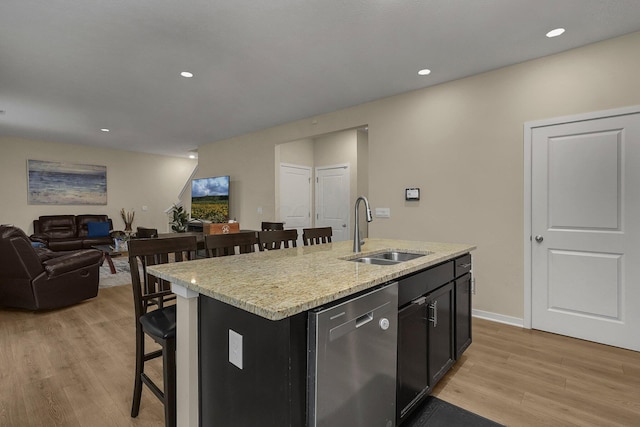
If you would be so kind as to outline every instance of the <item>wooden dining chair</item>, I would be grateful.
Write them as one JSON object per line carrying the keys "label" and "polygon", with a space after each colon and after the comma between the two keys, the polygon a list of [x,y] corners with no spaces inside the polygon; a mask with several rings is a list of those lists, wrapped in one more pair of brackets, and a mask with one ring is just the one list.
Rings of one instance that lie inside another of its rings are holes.
{"label": "wooden dining chair", "polygon": [[137,227],[136,233],[135,234],[135,238],[154,238],[158,237],[158,230],[154,228]]}
{"label": "wooden dining chair", "polygon": [[206,257],[216,257],[233,255],[237,253],[241,254],[255,252],[255,247],[258,242],[256,232],[241,232],[237,233],[221,234],[205,235],[205,241]]}
{"label": "wooden dining chair", "polygon": [[[128,250],[133,292],[136,324],[136,365],[131,417],[137,417],[139,413],[143,384],[147,385],[152,392],[164,404],[165,426],[176,426],[176,364],[175,359],[176,337],[176,304],[167,305],[169,301],[176,298],[170,289],[170,283],[151,274],[146,270],[149,266],[171,262],[180,262],[196,258],[197,242],[195,235],[161,239],[130,239]],[[145,362],[159,357],[163,357],[163,389],[157,386],[147,375],[144,370]],[[161,349],[145,353],[145,334],[161,346]]]}
{"label": "wooden dining chair", "polygon": [[261,224],[261,230],[263,231],[284,230],[284,222],[267,222],[263,221]]}
{"label": "wooden dining chair", "polygon": [[332,227],[319,227],[315,228],[303,228],[303,242],[304,246],[306,246],[318,244],[331,243],[332,233]]}
{"label": "wooden dining chair", "polygon": [[284,230],[262,231],[258,232],[259,250],[262,251],[293,247],[297,247],[297,239],[298,235],[297,230],[293,229],[288,230]]}

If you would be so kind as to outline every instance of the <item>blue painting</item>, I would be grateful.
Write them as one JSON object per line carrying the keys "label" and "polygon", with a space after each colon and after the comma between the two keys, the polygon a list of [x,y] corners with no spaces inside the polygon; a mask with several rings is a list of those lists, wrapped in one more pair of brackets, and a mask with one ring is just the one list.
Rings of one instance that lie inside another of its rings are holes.
{"label": "blue painting", "polygon": [[28,204],[80,205],[107,205],[107,189],[106,166],[77,164],[32,160],[28,160]]}

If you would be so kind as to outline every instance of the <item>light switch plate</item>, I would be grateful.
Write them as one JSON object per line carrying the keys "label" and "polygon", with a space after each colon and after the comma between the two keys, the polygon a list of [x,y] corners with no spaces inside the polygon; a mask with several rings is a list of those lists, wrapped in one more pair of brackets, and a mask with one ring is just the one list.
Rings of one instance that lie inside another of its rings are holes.
{"label": "light switch plate", "polygon": [[390,208],[375,208],[375,216],[381,218],[389,218],[390,216]]}
{"label": "light switch plate", "polygon": [[243,369],[243,336],[234,331],[229,328],[229,362],[236,366],[240,369]]}

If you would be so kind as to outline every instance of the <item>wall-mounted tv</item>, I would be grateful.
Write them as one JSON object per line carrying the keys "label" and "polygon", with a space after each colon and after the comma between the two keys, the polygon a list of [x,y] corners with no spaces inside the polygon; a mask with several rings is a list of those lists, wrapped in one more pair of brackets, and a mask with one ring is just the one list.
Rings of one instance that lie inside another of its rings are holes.
{"label": "wall-mounted tv", "polygon": [[219,176],[217,177],[201,178],[192,180],[191,219],[205,220],[215,223],[221,223],[229,221],[229,188],[230,176]]}

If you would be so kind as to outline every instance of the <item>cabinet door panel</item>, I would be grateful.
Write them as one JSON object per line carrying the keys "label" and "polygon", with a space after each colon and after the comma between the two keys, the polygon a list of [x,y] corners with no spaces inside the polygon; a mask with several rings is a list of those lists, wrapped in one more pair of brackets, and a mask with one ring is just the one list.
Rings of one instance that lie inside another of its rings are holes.
{"label": "cabinet door panel", "polygon": [[400,310],[398,314],[398,361],[397,384],[397,415],[398,419],[404,416],[417,400],[425,393],[428,386],[427,373],[427,341],[426,304],[423,297],[421,303],[415,302]]}
{"label": "cabinet door panel", "polygon": [[456,357],[457,360],[471,343],[472,339],[472,330],[471,326],[472,318],[472,311],[471,278],[471,274],[466,274],[455,281],[456,321],[455,339]]}
{"label": "cabinet door panel", "polygon": [[454,299],[452,282],[427,295],[427,300],[428,308],[427,312],[428,316],[428,364],[429,386],[432,388],[448,370],[452,365],[454,361],[453,341],[454,333],[453,305]]}

